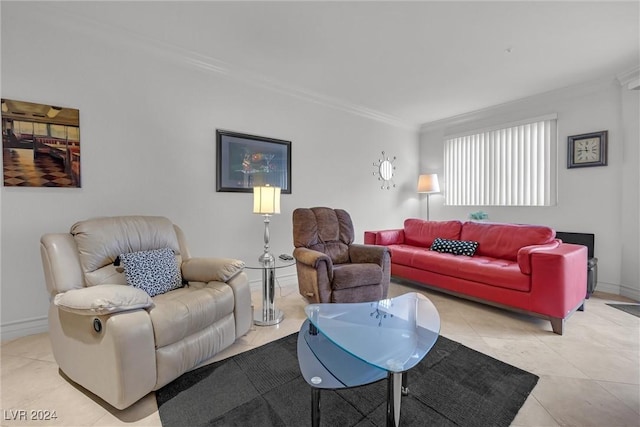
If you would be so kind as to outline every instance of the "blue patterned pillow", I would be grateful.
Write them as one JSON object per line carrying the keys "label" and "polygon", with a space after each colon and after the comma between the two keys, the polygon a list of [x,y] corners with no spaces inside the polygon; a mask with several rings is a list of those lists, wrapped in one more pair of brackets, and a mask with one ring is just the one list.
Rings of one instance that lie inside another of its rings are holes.
{"label": "blue patterned pillow", "polygon": [[478,242],[474,241],[451,240],[440,238],[436,238],[431,246],[431,250],[437,251],[443,253],[450,253],[456,255],[460,255],[473,256],[478,246]]}
{"label": "blue patterned pillow", "polygon": [[172,249],[168,248],[161,249],[120,254],[119,258],[124,270],[127,283],[132,286],[143,290],[153,297],[153,296],[164,293],[182,286],[182,277]]}

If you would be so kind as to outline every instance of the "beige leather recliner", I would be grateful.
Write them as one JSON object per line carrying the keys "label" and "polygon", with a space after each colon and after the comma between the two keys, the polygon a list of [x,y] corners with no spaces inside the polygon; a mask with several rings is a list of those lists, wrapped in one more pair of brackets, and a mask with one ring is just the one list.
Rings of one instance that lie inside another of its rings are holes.
{"label": "beige leather recliner", "polygon": [[[126,408],[150,392],[158,389],[209,359],[248,332],[252,323],[251,296],[243,261],[221,258],[192,258],[186,245],[183,231],[166,218],[147,216],[98,217],[79,222],[71,227],[70,233],[46,234],[41,238],[41,253],[47,287],[51,297],[49,313],[49,333],[55,360],[66,376],[118,409]],[[122,268],[113,264],[120,254],[167,248],[172,249],[183,279],[189,284],[152,297],[141,290],[128,285]]]}

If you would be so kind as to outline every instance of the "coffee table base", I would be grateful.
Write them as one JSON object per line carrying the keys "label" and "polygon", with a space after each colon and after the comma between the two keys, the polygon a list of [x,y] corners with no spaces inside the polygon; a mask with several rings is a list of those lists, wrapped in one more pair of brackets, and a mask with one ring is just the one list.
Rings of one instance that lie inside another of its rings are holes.
{"label": "coffee table base", "polygon": [[[421,361],[432,348],[439,336],[440,318],[436,308],[430,300],[422,294],[412,292],[396,297],[377,301],[357,303],[337,303],[309,304],[304,308],[308,318],[302,325],[298,338],[298,362],[305,381],[314,389],[336,389],[356,387],[387,379],[387,405],[386,426],[395,426],[399,424],[402,398],[408,391],[406,384],[407,373]],[[319,409],[320,390],[312,390],[312,424],[317,425],[320,417]]]}
{"label": "coffee table base", "polygon": [[[406,372],[402,373],[389,373],[387,381],[387,412],[386,427],[399,427],[400,412],[402,396],[407,395],[406,390],[402,385],[405,381],[406,377]],[[320,388],[311,387],[311,411],[312,427],[319,427],[320,423]]]}
{"label": "coffee table base", "polygon": [[[311,387],[311,423],[313,427],[318,427],[320,423],[320,390],[325,389],[334,390],[344,388],[356,387],[387,379],[387,426],[397,427],[399,423],[402,396],[407,394],[407,372],[395,373],[382,370],[352,356],[322,336],[309,320],[306,320],[300,329],[297,348],[301,372],[306,381]],[[352,372],[357,372],[356,376],[362,380],[346,384],[337,379],[320,360],[321,358],[326,363],[332,362],[337,365],[348,366]],[[313,350],[310,346],[314,346]]]}

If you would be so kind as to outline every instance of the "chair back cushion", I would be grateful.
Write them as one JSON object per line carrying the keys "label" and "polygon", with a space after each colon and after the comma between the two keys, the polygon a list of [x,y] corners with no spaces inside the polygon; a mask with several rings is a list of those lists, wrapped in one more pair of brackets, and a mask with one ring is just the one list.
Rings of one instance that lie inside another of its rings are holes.
{"label": "chair back cushion", "polygon": [[78,248],[80,262],[86,285],[91,286],[105,283],[116,284],[127,284],[125,276],[120,268],[112,264],[120,254],[168,248],[172,249],[177,258],[178,266],[181,262],[180,245],[172,222],[168,218],[151,216],[120,216],[95,218],[79,222],[72,226],[70,232],[73,236]]}
{"label": "chair back cushion", "polygon": [[350,215],[345,210],[323,207],[316,207],[312,208],[298,208],[293,211],[293,234],[295,247],[304,247],[324,253],[329,256],[334,264],[338,264],[350,262],[349,255],[349,246],[354,240],[354,229]]}
{"label": "chair back cushion", "polygon": [[462,222],[457,220],[441,221],[427,221],[415,218],[409,218],[404,221],[404,229],[405,243],[409,245],[428,248],[432,246],[434,239],[439,238],[453,240],[459,239],[462,226]]}
{"label": "chair back cushion", "polygon": [[463,224],[460,239],[467,241],[476,241],[478,244],[476,255],[508,260],[513,261],[517,260],[518,251],[523,247],[533,245],[540,245],[549,243],[553,241],[555,237],[555,230],[549,227],[538,225],[495,223],[467,221]]}

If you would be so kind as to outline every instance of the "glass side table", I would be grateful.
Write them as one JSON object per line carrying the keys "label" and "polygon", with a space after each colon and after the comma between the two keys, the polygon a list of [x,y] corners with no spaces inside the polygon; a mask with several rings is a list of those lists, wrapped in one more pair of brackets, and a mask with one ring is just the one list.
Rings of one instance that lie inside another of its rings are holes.
{"label": "glass side table", "polygon": [[262,292],[263,296],[262,309],[254,311],[254,324],[258,326],[269,326],[279,324],[284,318],[284,313],[275,307],[275,292],[276,270],[279,269],[294,266],[296,262],[295,260],[282,260],[277,258],[272,262],[268,262],[262,265],[246,265],[245,269],[262,270]]}

